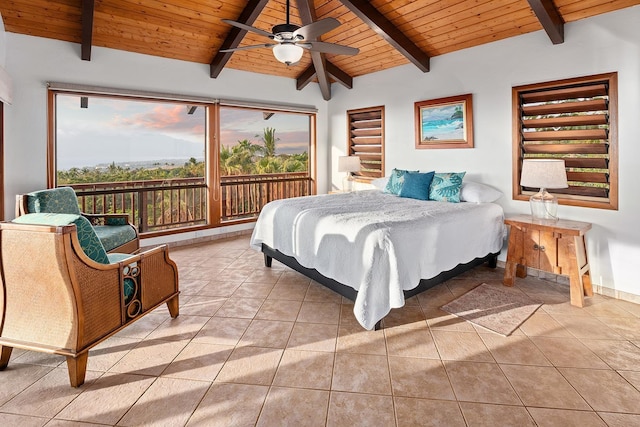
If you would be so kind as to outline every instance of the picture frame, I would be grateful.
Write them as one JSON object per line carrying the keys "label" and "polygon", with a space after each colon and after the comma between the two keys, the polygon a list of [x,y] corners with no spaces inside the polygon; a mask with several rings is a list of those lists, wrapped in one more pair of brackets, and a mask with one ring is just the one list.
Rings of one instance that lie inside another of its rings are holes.
{"label": "picture frame", "polygon": [[473,132],[472,93],[462,95],[415,102],[415,131],[416,135],[415,148],[420,149],[465,148],[474,148]]}

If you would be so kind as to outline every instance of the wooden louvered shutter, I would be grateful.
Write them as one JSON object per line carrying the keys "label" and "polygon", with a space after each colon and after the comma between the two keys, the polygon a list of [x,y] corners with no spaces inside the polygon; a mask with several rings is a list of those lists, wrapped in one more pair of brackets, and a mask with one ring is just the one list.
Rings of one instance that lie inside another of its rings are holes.
{"label": "wooden louvered shutter", "polygon": [[359,156],[361,163],[361,171],[354,173],[357,179],[370,180],[384,176],[384,106],[374,107],[347,111],[348,135],[348,155],[353,156]]}
{"label": "wooden louvered shutter", "polygon": [[613,209],[617,208],[617,73],[599,75],[513,88],[514,132],[514,198],[524,200],[539,189],[520,187],[519,180],[523,158],[559,158],[565,161],[569,185],[567,189],[547,190],[556,194],[561,204]]}

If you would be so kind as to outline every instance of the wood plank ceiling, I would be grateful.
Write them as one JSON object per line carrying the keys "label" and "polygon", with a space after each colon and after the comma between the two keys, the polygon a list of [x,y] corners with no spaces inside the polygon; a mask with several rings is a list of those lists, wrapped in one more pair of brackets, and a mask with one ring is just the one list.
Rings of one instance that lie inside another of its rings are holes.
{"label": "wood plank ceiling", "polygon": [[337,81],[349,87],[352,78],[412,62],[425,73],[429,69],[428,58],[539,30],[545,30],[550,44],[562,43],[564,39],[564,24],[596,15],[640,4],[640,0],[426,0],[291,0],[291,23],[301,25],[311,19],[337,18],[342,26],[321,36],[322,41],[360,48],[360,52],[354,56],[322,54],[313,61],[308,50],[297,64],[287,66],[277,61],[269,48],[238,51],[228,55],[218,52],[225,47],[259,44],[269,41],[260,35],[235,30],[221,19],[238,20],[269,32],[274,25],[285,22],[286,0],[1,0],[0,10],[6,31],[72,42],[80,44],[79,57],[90,61],[92,46],[97,46],[211,65],[211,76],[216,77],[230,68],[297,79],[299,90],[312,80],[319,81],[324,98],[330,99],[330,87],[327,82]]}

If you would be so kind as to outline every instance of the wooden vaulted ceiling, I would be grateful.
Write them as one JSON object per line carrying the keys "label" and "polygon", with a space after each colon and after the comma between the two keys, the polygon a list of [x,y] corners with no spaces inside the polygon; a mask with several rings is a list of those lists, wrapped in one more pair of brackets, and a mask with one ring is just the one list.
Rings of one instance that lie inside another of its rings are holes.
{"label": "wooden vaulted ceiling", "polygon": [[78,43],[82,46],[78,57],[90,61],[92,45],[206,64],[210,64],[211,77],[215,78],[229,68],[295,78],[299,90],[311,81],[317,81],[325,99],[330,99],[330,82],[337,81],[349,87],[353,77],[410,63],[424,72],[429,71],[429,58],[462,49],[539,30],[545,30],[551,44],[563,43],[565,23],[640,4],[640,0],[373,0],[291,0],[291,23],[300,25],[331,16],[341,21],[341,26],[321,36],[322,41],[360,48],[360,52],[354,56],[305,53],[298,64],[287,66],[277,61],[269,48],[238,51],[228,55],[218,51],[225,48],[265,43],[265,38],[253,33],[247,33],[220,21],[226,19],[240,21],[270,32],[273,26],[285,22],[285,0],[1,0],[0,10],[6,31]]}

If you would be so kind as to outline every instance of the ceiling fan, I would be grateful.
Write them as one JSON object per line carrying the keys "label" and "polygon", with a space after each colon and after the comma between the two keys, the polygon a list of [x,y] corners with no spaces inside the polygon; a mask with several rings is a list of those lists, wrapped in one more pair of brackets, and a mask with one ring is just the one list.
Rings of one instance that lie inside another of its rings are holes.
{"label": "ceiling fan", "polygon": [[228,24],[272,39],[276,43],[268,43],[221,50],[220,52],[229,52],[252,49],[272,47],[275,58],[288,66],[296,63],[301,59],[304,49],[324,53],[344,55],[356,55],[360,49],[341,45],[311,40],[322,34],[337,28],[341,23],[335,18],[325,18],[301,27],[290,23],[290,7],[289,0],[286,0],[286,23],[277,25],[272,28],[272,33],[235,21],[225,19],[221,20]]}

